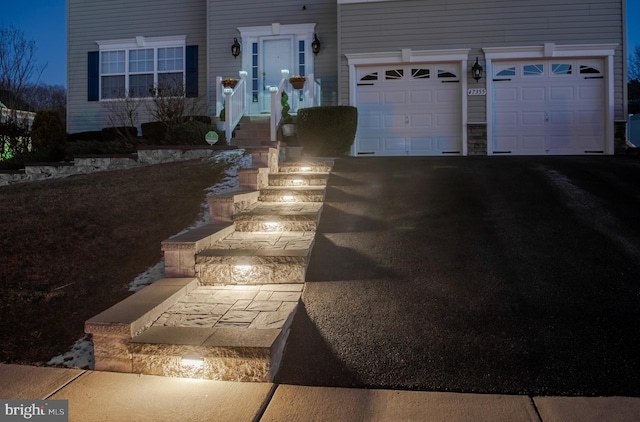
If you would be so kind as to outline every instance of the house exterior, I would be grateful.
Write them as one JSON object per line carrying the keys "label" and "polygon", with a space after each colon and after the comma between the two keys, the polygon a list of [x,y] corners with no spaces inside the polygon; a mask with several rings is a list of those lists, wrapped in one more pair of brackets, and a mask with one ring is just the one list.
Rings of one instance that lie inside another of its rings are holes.
{"label": "house exterior", "polygon": [[[104,105],[118,89],[143,95],[148,86],[172,77],[184,81],[186,96],[201,100],[210,116],[219,114],[221,91],[215,79],[245,73],[245,115],[269,114],[268,88],[279,83],[282,68],[293,74],[311,75],[320,82],[322,105],[355,105],[359,112],[358,133],[351,153],[356,156],[455,155],[511,155],[612,154],[625,148],[626,99],[625,0],[310,0],[305,2],[238,0],[223,2],[216,0],[68,0],[68,132],[95,130],[107,125]],[[316,33],[321,43],[320,53],[314,55],[310,46]],[[483,70],[481,79],[473,78],[472,69],[475,63]],[[241,47],[237,58],[230,53],[235,38]]]}

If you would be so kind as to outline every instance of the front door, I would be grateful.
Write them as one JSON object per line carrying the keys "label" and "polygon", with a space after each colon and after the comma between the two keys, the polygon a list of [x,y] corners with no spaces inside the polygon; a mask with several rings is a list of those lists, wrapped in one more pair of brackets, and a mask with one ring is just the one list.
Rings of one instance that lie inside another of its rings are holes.
{"label": "front door", "polygon": [[269,87],[278,85],[282,77],[281,70],[286,69],[293,70],[293,39],[289,36],[284,37],[266,37],[261,40],[261,74],[262,78],[261,83],[262,96],[261,112],[266,113],[270,112],[270,99]]}

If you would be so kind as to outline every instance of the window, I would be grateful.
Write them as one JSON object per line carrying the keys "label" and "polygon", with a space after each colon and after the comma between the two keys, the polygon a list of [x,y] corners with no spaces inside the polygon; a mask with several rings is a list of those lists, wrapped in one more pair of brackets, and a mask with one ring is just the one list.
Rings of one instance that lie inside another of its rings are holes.
{"label": "window", "polygon": [[402,69],[391,69],[385,71],[385,78],[386,80],[390,80],[401,79],[402,78],[404,74],[404,70]]}
{"label": "window", "polygon": [[542,64],[533,64],[529,65],[524,65],[523,70],[523,75],[526,76],[535,76],[542,75],[544,70],[544,65]]}
{"label": "window", "polygon": [[561,64],[552,64],[552,73],[555,75],[568,75],[572,74],[572,64],[563,63]]}
{"label": "window", "polygon": [[160,91],[171,94],[184,95],[186,73],[185,46],[186,37],[163,37],[153,38],[137,37],[132,40],[110,41],[98,42],[100,47],[99,66],[100,99],[111,99],[129,97],[149,97]]}
{"label": "window", "polygon": [[430,71],[429,69],[421,68],[415,68],[413,69],[412,70],[412,75],[414,79],[426,79],[430,78]]}

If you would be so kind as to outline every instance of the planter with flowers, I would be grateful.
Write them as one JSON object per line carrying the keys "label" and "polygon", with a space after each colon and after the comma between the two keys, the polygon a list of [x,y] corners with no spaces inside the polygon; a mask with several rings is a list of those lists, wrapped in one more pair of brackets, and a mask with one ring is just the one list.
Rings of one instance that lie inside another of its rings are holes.
{"label": "planter with flowers", "polygon": [[238,82],[238,79],[232,78],[226,78],[222,80],[222,86],[225,88],[235,88]]}
{"label": "planter with flowers", "polygon": [[289,82],[293,87],[295,89],[302,89],[306,80],[306,77],[297,75],[295,75],[289,78]]}

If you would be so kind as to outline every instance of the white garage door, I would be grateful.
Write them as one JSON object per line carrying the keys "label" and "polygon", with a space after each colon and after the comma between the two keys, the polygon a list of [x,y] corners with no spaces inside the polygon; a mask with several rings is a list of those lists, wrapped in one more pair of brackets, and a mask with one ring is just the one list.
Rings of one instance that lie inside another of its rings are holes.
{"label": "white garage door", "polygon": [[456,64],[429,64],[427,65],[403,65],[379,67],[358,67],[356,97],[359,118],[355,146],[355,155],[383,155],[390,156],[407,155],[420,156],[450,154],[458,154],[462,153],[461,138],[461,109],[460,66]]}
{"label": "white garage door", "polygon": [[559,59],[510,62],[495,62],[493,68],[493,153],[525,155],[599,154],[604,153],[605,133],[605,122],[604,92],[605,84],[602,60],[575,60]]}

